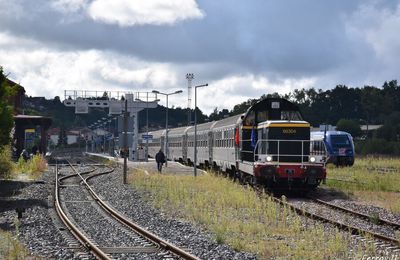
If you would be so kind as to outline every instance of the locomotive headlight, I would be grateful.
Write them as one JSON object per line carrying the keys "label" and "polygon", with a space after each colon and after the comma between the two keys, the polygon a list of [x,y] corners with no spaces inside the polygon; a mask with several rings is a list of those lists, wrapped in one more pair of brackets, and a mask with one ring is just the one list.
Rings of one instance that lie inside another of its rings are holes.
{"label": "locomotive headlight", "polygon": [[312,164],[313,163],[316,161],[316,158],[312,156],[309,158],[309,160]]}
{"label": "locomotive headlight", "polygon": [[272,156],[267,156],[266,158],[267,162],[271,162],[272,160]]}

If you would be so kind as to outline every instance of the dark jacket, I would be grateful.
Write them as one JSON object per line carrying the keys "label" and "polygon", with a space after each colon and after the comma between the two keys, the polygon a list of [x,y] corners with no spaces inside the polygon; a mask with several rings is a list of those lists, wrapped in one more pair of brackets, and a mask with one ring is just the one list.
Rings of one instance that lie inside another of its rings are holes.
{"label": "dark jacket", "polygon": [[155,158],[157,163],[164,163],[165,161],[165,156],[163,152],[161,151],[159,151],[156,155],[156,156]]}

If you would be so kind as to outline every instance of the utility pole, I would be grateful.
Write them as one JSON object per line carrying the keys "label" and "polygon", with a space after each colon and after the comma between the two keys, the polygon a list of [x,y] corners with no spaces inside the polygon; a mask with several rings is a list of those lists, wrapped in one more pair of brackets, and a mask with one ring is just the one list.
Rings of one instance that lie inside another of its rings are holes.
{"label": "utility pole", "polygon": [[188,107],[187,105],[188,111],[188,126],[192,125],[191,124],[191,107],[192,89],[192,81],[194,78],[194,74],[192,73],[188,73],[186,74],[186,78],[188,81]]}
{"label": "utility pole", "polygon": [[124,150],[123,148],[124,154],[124,158],[123,177],[123,183],[126,184],[127,184],[127,165],[128,147],[127,133],[128,131],[128,119],[129,115],[128,108],[128,101],[126,97],[125,99],[125,104],[124,119],[124,123],[123,127],[124,129],[123,142]]}
{"label": "utility pole", "polygon": [[197,88],[204,87],[208,86],[208,84],[205,84],[201,85],[195,86],[195,106],[194,111],[195,115],[194,124],[194,145],[194,177],[198,176],[197,175]]}
{"label": "utility pole", "polygon": [[152,93],[164,95],[166,96],[166,120],[165,137],[164,150],[166,158],[165,162],[165,166],[167,167],[168,155],[169,155],[168,142],[168,96],[181,93],[183,92],[182,90],[174,91],[176,92],[167,93],[163,93],[156,90],[153,90]]}

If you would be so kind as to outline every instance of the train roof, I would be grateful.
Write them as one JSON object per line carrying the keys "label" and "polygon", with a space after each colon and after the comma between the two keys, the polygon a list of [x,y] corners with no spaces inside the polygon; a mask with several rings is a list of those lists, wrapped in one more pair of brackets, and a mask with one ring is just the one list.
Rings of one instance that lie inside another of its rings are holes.
{"label": "train roof", "polygon": [[[350,133],[343,131],[338,131],[334,130],[336,131],[326,131],[326,134],[329,135],[351,135]],[[315,131],[310,133],[315,135],[322,134],[322,136],[325,132],[323,131]]]}
{"label": "train roof", "polygon": [[344,135],[352,137],[350,133],[342,131],[325,131],[327,132],[321,131],[315,131],[311,132],[311,138],[316,139],[318,138],[321,139],[323,138],[325,133],[326,133],[326,136],[339,135]]}
{"label": "train roof", "polygon": [[222,119],[223,120],[216,121],[212,128],[213,129],[217,129],[222,127],[231,126],[231,125],[234,126],[239,123],[243,114],[239,114],[241,115],[237,115]]}
{"label": "train roof", "polygon": [[185,127],[181,127],[173,128],[169,129],[168,134],[170,136],[177,135],[181,135],[183,134],[191,128],[193,128],[193,126],[183,126]]}
{"label": "train roof", "polygon": [[[216,122],[215,121],[211,121],[213,122],[209,122],[200,124],[197,125],[197,132],[200,132],[206,130],[210,130],[212,125]],[[194,126],[192,127],[186,131],[188,132],[186,133],[194,133],[195,129]]]}
{"label": "train roof", "polygon": [[258,124],[258,128],[266,128],[274,126],[289,127],[306,127],[310,128],[310,124],[309,123],[305,121],[285,120],[275,120],[271,121],[269,120]]}
{"label": "train roof", "polygon": [[[165,129],[160,129],[162,130],[150,131],[149,130],[149,134],[154,136],[152,137],[154,138],[158,138],[165,134]],[[141,135],[145,134],[147,133],[141,133]]]}
{"label": "train roof", "polygon": [[286,99],[280,98],[265,98],[261,100],[260,100],[251,106],[249,107],[244,116],[245,120],[249,114],[253,111],[269,111],[269,120],[279,120],[280,118],[280,112],[283,111],[298,111],[300,114],[302,118],[304,118],[298,106],[291,102]]}

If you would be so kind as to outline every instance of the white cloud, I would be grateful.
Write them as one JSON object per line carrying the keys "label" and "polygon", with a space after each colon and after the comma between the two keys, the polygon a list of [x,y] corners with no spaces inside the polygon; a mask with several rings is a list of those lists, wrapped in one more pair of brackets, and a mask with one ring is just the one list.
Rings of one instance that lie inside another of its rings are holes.
{"label": "white cloud", "polygon": [[166,24],[171,25],[177,22],[189,19],[199,19],[205,16],[204,14],[198,7],[195,0],[171,0],[167,1],[163,0],[111,0],[95,0],[90,5],[88,9],[88,13],[91,18],[95,20],[110,24],[117,24],[121,26],[127,26],[151,24],[158,25]]}
{"label": "white cloud", "polygon": [[211,113],[216,106],[219,109],[225,108],[232,109],[234,105],[241,103],[249,99],[258,98],[264,94],[271,94],[275,92],[282,94],[288,93],[296,88],[310,88],[316,80],[312,78],[302,79],[283,79],[274,83],[266,77],[261,75],[247,74],[245,75],[238,75],[232,76],[211,82],[208,87],[200,89],[198,92],[198,98],[199,108],[207,113]]}
{"label": "white cloud", "polygon": [[153,63],[143,61],[134,57],[122,56],[112,52],[94,50],[78,51],[62,51],[44,48],[34,41],[27,39],[14,37],[0,32],[0,65],[3,66],[6,73],[10,73],[9,77],[24,86],[28,95],[37,96],[44,96],[51,98],[57,95],[62,96],[64,90],[97,90],[102,91],[106,90],[149,91],[149,88],[162,90],[176,86],[176,77],[174,69],[172,65],[165,63]]}

